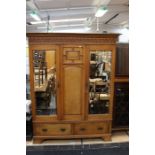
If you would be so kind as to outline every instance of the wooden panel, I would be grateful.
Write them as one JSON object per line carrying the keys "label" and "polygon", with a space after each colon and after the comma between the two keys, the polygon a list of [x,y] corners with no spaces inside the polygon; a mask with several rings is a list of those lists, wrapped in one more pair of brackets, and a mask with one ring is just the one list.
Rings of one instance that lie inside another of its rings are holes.
{"label": "wooden panel", "polygon": [[112,115],[110,114],[95,114],[97,115],[93,114],[89,114],[88,116],[88,120],[91,121],[102,120],[100,121],[110,120],[108,121],[112,120]]}
{"label": "wooden panel", "polygon": [[129,74],[129,44],[117,44],[116,57],[116,76],[115,74],[116,77],[123,76],[127,76],[128,78]]}
{"label": "wooden panel", "polygon": [[36,125],[35,126],[35,135],[45,136],[56,135],[66,135],[71,134],[71,125],[69,124],[40,124],[42,125],[38,124]]}
{"label": "wooden panel", "polygon": [[63,120],[69,121],[67,120],[73,121],[77,121],[82,120],[83,115],[81,114],[82,115],[77,114],[79,115],[75,114],[77,115],[73,114],[75,115],[64,115]]}
{"label": "wooden panel", "polygon": [[72,64],[77,63],[82,63],[83,61],[83,51],[82,47],[65,47],[63,50],[63,63],[65,64],[67,64],[74,63]]}
{"label": "wooden panel", "polygon": [[108,133],[109,131],[109,127],[108,123],[102,122],[95,123],[93,122],[91,123],[84,123],[76,124],[74,128],[74,133],[77,134],[99,134]]}
{"label": "wooden panel", "polygon": [[83,68],[80,66],[65,66],[63,67],[64,79],[64,114],[70,115],[73,114],[81,114],[82,94],[82,72]]}

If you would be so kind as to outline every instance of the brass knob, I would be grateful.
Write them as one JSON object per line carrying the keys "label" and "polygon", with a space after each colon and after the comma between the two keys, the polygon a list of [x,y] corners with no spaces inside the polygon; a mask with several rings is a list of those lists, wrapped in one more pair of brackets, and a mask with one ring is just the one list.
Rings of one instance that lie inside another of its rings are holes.
{"label": "brass knob", "polygon": [[43,132],[47,132],[49,130],[45,129],[42,129]]}
{"label": "brass knob", "polygon": [[80,131],[85,131],[87,129],[83,128],[80,128]]}
{"label": "brass knob", "polygon": [[96,128],[99,130],[103,130],[103,128],[101,127]]}

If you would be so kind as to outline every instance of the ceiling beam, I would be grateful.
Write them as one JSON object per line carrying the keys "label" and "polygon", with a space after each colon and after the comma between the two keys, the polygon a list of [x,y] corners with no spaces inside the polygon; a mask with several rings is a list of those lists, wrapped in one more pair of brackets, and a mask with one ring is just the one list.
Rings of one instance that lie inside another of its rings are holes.
{"label": "ceiling beam", "polygon": [[119,15],[119,13],[116,14],[107,21],[104,23],[107,24]]}

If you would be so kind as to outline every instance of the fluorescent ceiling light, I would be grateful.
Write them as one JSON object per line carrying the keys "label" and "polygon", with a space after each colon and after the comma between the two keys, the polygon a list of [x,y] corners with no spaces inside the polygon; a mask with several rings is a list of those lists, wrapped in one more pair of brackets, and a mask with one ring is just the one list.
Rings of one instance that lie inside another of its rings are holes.
{"label": "fluorescent ceiling light", "polygon": [[51,22],[55,23],[60,22],[70,22],[73,21],[71,22],[76,21],[84,21],[88,18],[74,18],[76,19],[70,18],[72,19],[66,19],[52,20],[48,21]]}
{"label": "fluorescent ceiling light", "polygon": [[41,20],[37,13],[34,11],[30,13],[30,16],[37,21],[40,21]]}
{"label": "fluorescent ceiling light", "polygon": [[53,32],[68,32],[71,33],[69,32],[78,33],[83,32],[83,33],[91,30],[91,28],[87,27],[83,27],[85,28],[73,28],[65,29],[57,30],[53,30]]}
{"label": "fluorescent ceiling light", "polygon": [[[54,30],[55,29],[59,28],[57,29],[62,28],[66,28],[64,29],[69,28],[70,30],[70,27],[83,27],[85,31],[86,30],[90,30],[92,28],[88,27],[86,27],[85,26],[84,28],[85,24],[73,24],[75,25],[71,24],[73,25],[63,25],[53,26]],[[47,27],[45,26],[41,26],[37,27],[37,29],[47,29]],[[73,28],[73,29],[74,29],[75,28]]]}
{"label": "fluorescent ceiling light", "polygon": [[85,24],[72,24],[68,25],[64,25],[52,26],[55,28],[68,27],[72,27],[85,26]]}
{"label": "fluorescent ceiling light", "polygon": [[[77,18],[73,19],[67,19],[53,20],[49,20],[49,22],[53,23],[64,22],[68,22],[81,21],[85,21],[88,19],[86,18]],[[38,24],[43,24],[47,22],[45,21],[35,21],[33,22],[29,22],[33,25]]]}
{"label": "fluorescent ceiling light", "polygon": [[103,7],[98,8],[97,13],[96,11],[95,17],[102,17],[108,10],[106,7],[102,6]]}
{"label": "fluorescent ceiling light", "polygon": [[35,22],[29,22],[33,25],[38,24],[45,24],[47,22],[45,21],[33,21]]}

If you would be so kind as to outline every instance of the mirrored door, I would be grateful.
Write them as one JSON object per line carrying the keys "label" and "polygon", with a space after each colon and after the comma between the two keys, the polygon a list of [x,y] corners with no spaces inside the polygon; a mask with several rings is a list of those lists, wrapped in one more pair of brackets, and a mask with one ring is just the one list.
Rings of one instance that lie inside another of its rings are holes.
{"label": "mirrored door", "polygon": [[103,50],[92,50],[89,55],[90,59],[89,66],[89,99],[88,103],[89,107],[89,114],[105,114],[109,113],[110,102],[111,88],[111,84],[110,86],[111,81],[112,57],[112,53],[111,51]]}
{"label": "mirrored door", "polygon": [[56,78],[57,80],[56,73],[56,51],[54,50],[34,50],[33,53],[33,64],[34,82],[34,89],[36,106],[36,114],[39,115],[55,115],[57,112],[57,106],[56,101],[57,103],[56,90]]}

